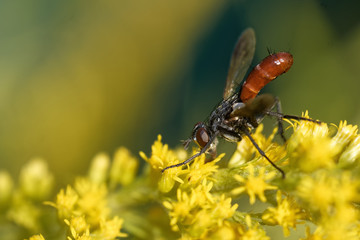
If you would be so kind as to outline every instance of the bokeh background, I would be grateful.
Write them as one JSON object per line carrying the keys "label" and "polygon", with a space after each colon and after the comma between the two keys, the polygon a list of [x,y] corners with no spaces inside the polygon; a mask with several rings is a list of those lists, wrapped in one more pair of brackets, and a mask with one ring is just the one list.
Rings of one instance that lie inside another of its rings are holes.
{"label": "bokeh background", "polygon": [[34,1],[0,1],[0,169],[5,169],[17,176],[21,166],[35,156],[47,159],[59,185],[70,182],[75,175],[85,173],[90,161],[97,152],[104,151],[112,155],[118,146],[126,146],[136,155],[141,150],[149,154],[151,145],[159,133],[163,135],[164,141],[175,147],[180,144],[179,140],[187,138],[195,122],[203,120],[221,99],[232,49],[240,33],[247,27],[253,27],[257,35],[257,46],[253,66],[266,56],[268,47],[274,51],[289,51],[295,56],[294,65],[290,71],[266,87],[263,91],[279,96],[282,101],[284,113],[300,115],[302,111],[309,110],[312,117],[337,124],[344,119],[353,124],[360,123],[360,103],[359,99],[360,71],[360,1],[313,0],[293,1],[284,0],[202,1],[167,1],[163,0],[113,1],[102,1],[38,0]]}

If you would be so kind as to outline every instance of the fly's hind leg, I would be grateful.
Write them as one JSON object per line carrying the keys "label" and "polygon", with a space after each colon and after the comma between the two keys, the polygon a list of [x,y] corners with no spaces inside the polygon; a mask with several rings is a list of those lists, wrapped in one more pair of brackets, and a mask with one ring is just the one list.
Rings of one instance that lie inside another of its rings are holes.
{"label": "fly's hind leg", "polygon": [[271,116],[276,117],[278,125],[278,134],[280,135],[284,142],[286,142],[286,139],[284,135],[284,128],[282,120],[285,119],[289,119],[302,120],[309,121],[320,124],[322,122],[320,121],[309,118],[291,115],[283,114],[282,112],[280,100],[277,98],[275,98],[275,112],[268,111],[264,114]]}
{"label": "fly's hind leg", "polygon": [[[281,102],[280,102],[279,98],[276,97],[275,100],[275,108],[276,112],[269,112],[266,114],[271,115],[272,115],[276,117],[278,126],[278,134],[279,134],[285,143],[287,140],[284,134],[284,128],[282,120],[284,115],[282,112]],[[271,114],[272,113],[274,114]]]}

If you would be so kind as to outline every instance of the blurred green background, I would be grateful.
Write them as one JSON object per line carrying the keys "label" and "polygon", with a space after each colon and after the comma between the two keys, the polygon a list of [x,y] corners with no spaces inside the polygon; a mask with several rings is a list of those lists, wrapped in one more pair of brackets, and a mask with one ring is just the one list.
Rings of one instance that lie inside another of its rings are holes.
{"label": "blurred green background", "polygon": [[277,51],[290,51],[295,59],[291,70],[267,86],[263,91],[279,96],[282,101],[284,113],[300,115],[302,111],[309,110],[312,117],[337,124],[344,119],[355,125],[360,121],[360,102],[358,98],[360,82],[360,1],[313,0],[295,1],[282,0],[268,1],[189,1],[142,0],[134,1],[52,1],[39,0],[35,1],[0,1],[0,169],[7,169],[16,177],[21,166],[32,157],[46,158],[60,185],[69,182],[75,175],[84,173],[92,157],[101,150],[112,154],[118,146],[126,146],[136,155],[141,150],[149,154],[151,144],[160,132],[163,136],[164,141],[175,147],[179,145],[179,140],[187,138],[195,122],[203,120],[221,99],[232,49],[240,33],[247,27],[253,27],[257,35],[256,55],[252,67],[268,54],[267,48]]}

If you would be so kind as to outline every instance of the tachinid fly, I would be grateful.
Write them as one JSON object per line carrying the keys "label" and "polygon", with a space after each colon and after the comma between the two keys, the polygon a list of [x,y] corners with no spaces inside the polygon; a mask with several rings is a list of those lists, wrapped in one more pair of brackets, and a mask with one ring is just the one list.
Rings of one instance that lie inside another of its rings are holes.
{"label": "tachinid fly", "polygon": [[198,123],[194,126],[191,137],[183,142],[186,149],[192,140],[200,146],[201,150],[190,158],[181,163],[165,167],[162,172],[170,168],[179,167],[191,162],[195,158],[204,153],[209,153],[214,157],[216,154],[216,147],[218,143],[217,137],[221,137],[230,142],[240,142],[244,136],[249,138],[249,139],[260,154],[275,168],[285,177],[284,171],[277,166],[267,157],[265,153],[257,144],[251,135],[251,130],[257,128],[259,124],[265,116],[272,116],[276,118],[278,123],[278,132],[285,142],[286,140],[283,133],[283,128],[282,119],[288,119],[305,120],[320,123],[320,122],[312,119],[290,115],[284,115],[281,111],[280,101],[276,98],[269,94],[265,94],[257,96],[260,90],[268,83],[289,70],[293,63],[293,57],[290,53],[284,52],[279,52],[268,56],[264,59],[251,71],[239,90],[241,91],[236,91],[247,71],[252,61],[255,50],[255,34],[253,28],[247,28],[241,35],[234,49],[231,60],[222,101],[211,113],[207,121]]}

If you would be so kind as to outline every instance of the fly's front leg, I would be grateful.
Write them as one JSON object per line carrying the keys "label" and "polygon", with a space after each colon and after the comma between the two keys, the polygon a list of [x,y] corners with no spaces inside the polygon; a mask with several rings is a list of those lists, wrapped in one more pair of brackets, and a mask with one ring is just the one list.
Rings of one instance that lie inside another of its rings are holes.
{"label": "fly's front leg", "polygon": [[215,148],[217,143],[217,137],[219,133],[217,132],[216,131],[213,135],[203,148],[199,152],[195,154],[191,157],[184,161],[180,163],[168,166],[162,169],[161,172],[163,172],[167,170],[168,169],[178,167],[185,165],[190,162],[194,159],[202,154],[203,154],[211,148]]}

